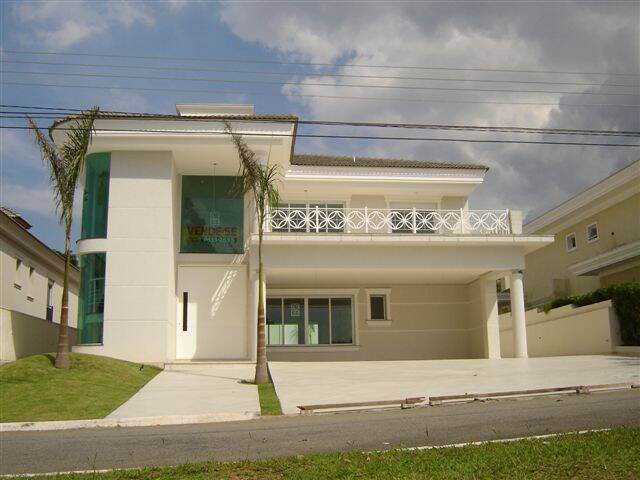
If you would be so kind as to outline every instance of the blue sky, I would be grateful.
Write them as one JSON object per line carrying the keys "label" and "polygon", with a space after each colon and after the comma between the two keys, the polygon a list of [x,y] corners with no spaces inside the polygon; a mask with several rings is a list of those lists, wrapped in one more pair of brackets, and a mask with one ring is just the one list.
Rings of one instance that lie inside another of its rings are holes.
{"label": "blue sky", "polygon": [[[286,93],[321,94],[411,96],[412,92],[340,89],[340,83],[354,83],[353,79],[310,77],[304,73],[354,73],[351,67],[305,69],[272,65],[69,57],[52,57],[7,53],[7,50],[73,52],[252,60],[275,60],[343,63],[427,65],[590,71],[638,71],[638,3],[581,4],[578,10],[570,3],[557,4],[389,3],[337,3],[168,1],[164,2],[5,1],[1,4],[2,60],[32,60],[289,71],[287,79],[304,83],[300,86],[214,84],[121,79],[65,78],[9,73],[5,70],[115,73],[109,69],[3,64],[2,81],[118,86],[156,86],[174,88],[210,88],[271,93],[267,96],[209,93],[152,92],[1,85],[2,104],[83,108],[98,104],[102,109],[173,113],[177,102],[253,103],[261,113],[292,113],[304,118],[347,120],[424,122],[576,128],[639,129],[638,108],[618,107],[570,107],[566,103],[623,102],[618,98],[583,95],[516,95],[427,93],[421,97],[495,100],[524,99],[553,105],[527,107],[387,101],[374,102],[287,97]],[[487,163],[491,168],[486,183],[474,194],[472,208],[520,208],[532,217],[639,157],[638,149],[464,145],[421,142],[301,141],[297,142],[297,151],[327,152],[434,160]],[[52,210],[47,175],[31,139],[25,131],[3,129],[0,149],[1,203],[21,212],[34,225],[32,232],[52,247],[61,248],[64,239]],[[166,71],[158,75],[238,79],[238,74]],[[336,83],[335,89],[307,84],[319,81]],[[23,120],[4,119],[2,125],[22,125]],[[572,81],[594,80],[594,76],[574,75]],[[116,70],[120,73],[147,75],[151,72]],[[624,98],[629,103],[639,103],[637,95]],[[359,69],[358,73],[381,73],[374,69]],[[263,76],[244,74],[243,79],[259,79]],[[372,133],[353,129],[349,133]]]}

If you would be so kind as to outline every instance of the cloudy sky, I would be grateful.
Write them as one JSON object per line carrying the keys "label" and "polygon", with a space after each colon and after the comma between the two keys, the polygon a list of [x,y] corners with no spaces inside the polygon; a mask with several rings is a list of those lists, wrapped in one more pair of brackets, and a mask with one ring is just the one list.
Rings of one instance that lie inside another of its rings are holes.
{"label": "cloudy sky", "polygon": [[[100,104],[102,109],[172,113],[177,102],[253,103],[261,113],[292,113],[306,119],[541,127],[579,129],[640,130],[639,90],[640,2],[371,2],[236,2],[180,1],[161,2],[5,1],[1,7],[2,104],[82,108]],[[313,140],[300,139],[296,151],[481,163],[491,166],[485,182],[472,197],[472,208],[508,208],[524,210],[530,219],[640,157],[640,148],[395,141]],[[33,142],[24,130],[1,129],[1,202],[23,213],[34,225],[33,232],[53,247],[62,246],[62,234],[52,210],[46,175]],[[315,133],[333,133],[559,141],[623,142],[617,138],[458,133],[322,127]],[[201,78],[208,81],[45,76],[42,72],[86,73]],[[173,57],[169,60],[38,55],[23,52],[47,52]],[[104,66],[39,65],[14,61],[68,62]],[[112,65],[130,65],[174,68],[166,71],[123,69]],[[134,88],[197,89],[202,92],[138,90]],[[269,71],[279,75],[215,71],[211,70]],[[22,120],[2,118],[2,126],[22,125]],[[241,80],[269,80],[275,84],[233,83]],[[305,62],[317,65],[288,65],[255,62]],[[41,84],[80,85],[91,88],[45,86]],[[243,63],[215,62],[211,59],[239,60]],[[373,66],[410,66],[423,68],[382,68]],[[545,90],[559,93],[536,93],[529,90]],[[8,83],[36,83],[41,85],[12,85]],[[441,88],[471,89],[475,91],[445,90]],[[520,92],[484,91],[477,90],[516,90]],[[361,78],[367,75],[387,78]]]}

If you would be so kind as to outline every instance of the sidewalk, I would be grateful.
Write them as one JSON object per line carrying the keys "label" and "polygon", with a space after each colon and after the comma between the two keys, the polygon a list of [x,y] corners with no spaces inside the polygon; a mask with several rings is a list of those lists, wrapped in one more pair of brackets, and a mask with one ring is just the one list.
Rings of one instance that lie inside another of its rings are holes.
{"label": "sidewalk", "polygon": [[253,385],[243,384],[239,381],[252,379],[255,367],[251,364],[212,364],[192,366],[175,367],[170,370],[164,370],[126,402],[106,417],[108,419],[123,419],[147,417],[161,417],[211,415],[232,420],[259,417],[260,409],[257,388]]}

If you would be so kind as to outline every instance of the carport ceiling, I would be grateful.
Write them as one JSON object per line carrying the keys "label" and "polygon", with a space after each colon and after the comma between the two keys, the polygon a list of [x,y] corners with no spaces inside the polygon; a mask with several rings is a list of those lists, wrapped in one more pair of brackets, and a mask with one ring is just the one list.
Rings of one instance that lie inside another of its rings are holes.
{"label": "carport ceiling", "polygon": [[402,284],[469,284],[487,271],[481,270],[419,270],[365,269],[297,269],[267,269],[267,286],[296,287],[310,287],[317,286],[334,287],[342,285],[348,285],[377,284],[381,285]]}

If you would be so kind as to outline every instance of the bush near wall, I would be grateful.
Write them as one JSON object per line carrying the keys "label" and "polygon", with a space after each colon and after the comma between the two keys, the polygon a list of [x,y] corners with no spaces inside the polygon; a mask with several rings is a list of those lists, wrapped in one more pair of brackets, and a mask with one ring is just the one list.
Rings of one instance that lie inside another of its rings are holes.
{"label": "bush near wall", "polygon": [[608,300],[611,300],[620,323],[622,341],[624,345],[631,345],[640,346],[640,283],[625,283],[620,284],[605,286],[587,294],[563,297],[554,300],[545,306],[545,312],[547,313],[552,309],[571,304],[580,307]]}

